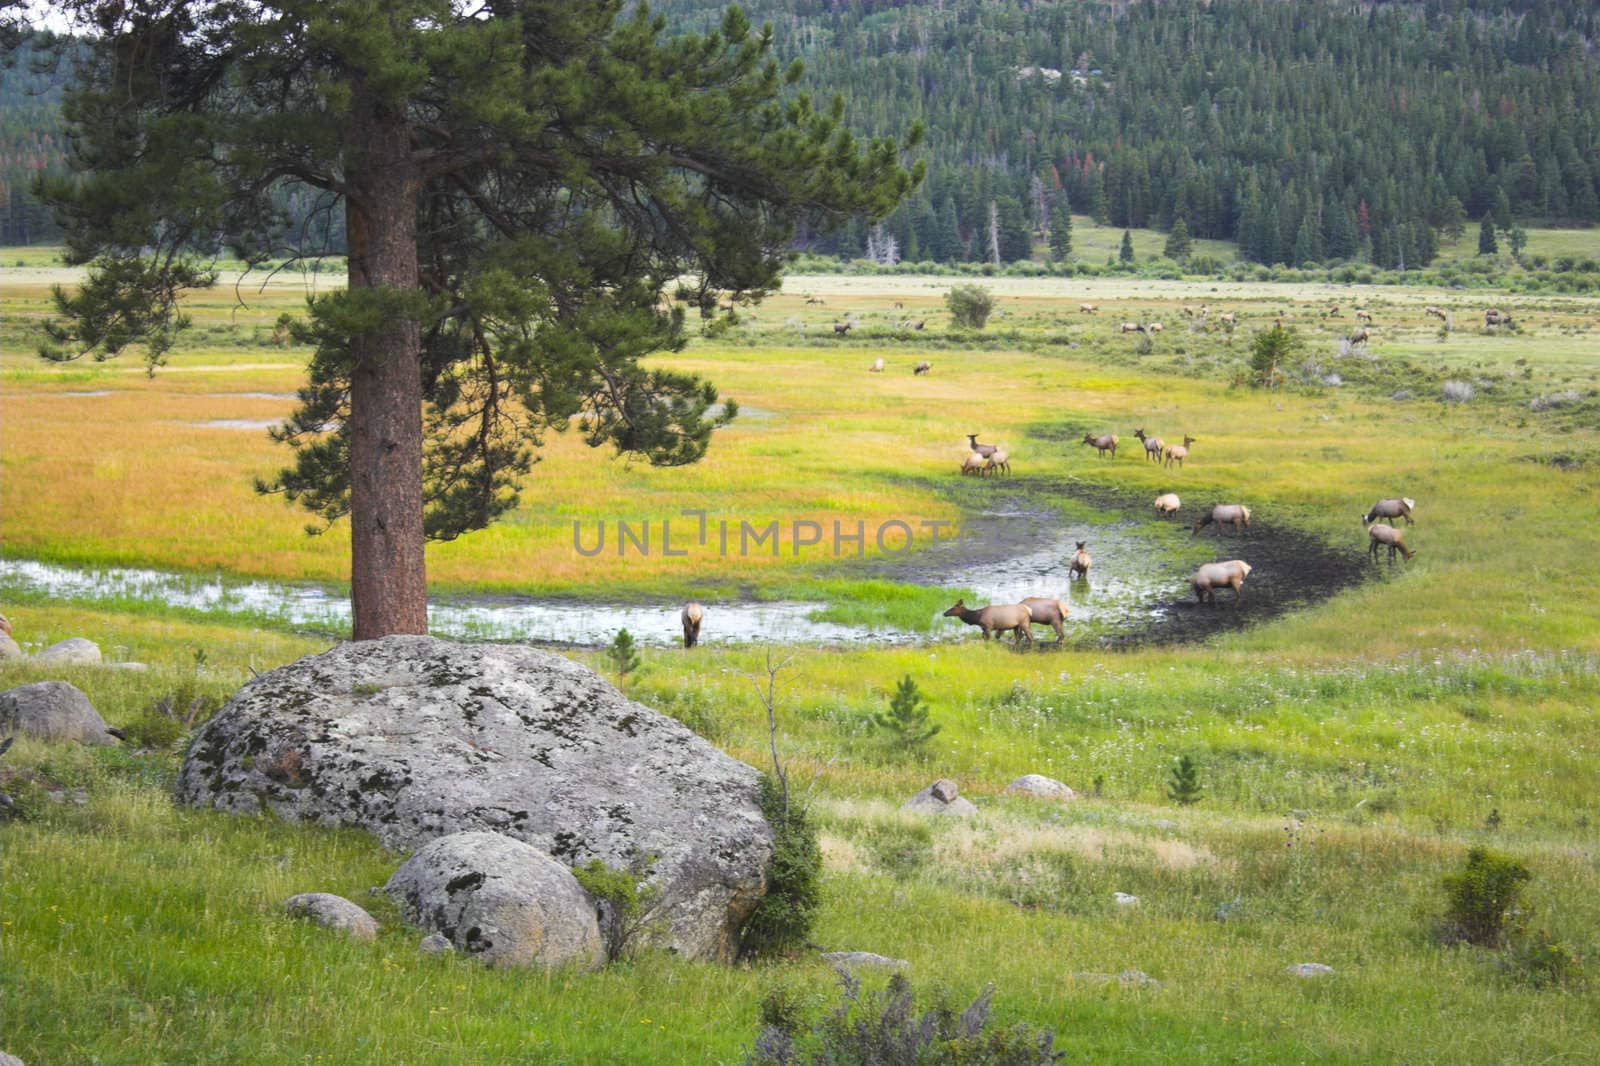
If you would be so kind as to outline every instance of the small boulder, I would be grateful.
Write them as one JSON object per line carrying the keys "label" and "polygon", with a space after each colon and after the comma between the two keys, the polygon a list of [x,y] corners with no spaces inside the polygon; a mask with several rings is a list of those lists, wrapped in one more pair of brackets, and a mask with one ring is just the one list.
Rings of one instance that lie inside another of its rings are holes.
{"label": "small boulder", "polygon": [[0,1066],[25,1066],[23,1060],[4,1052],[0,1052]]}
{"label": "small boulder", "polygon": [[33,655],[35,661],[71,666],[82,665],[99,665],[102,661],[102,655],[98,645],[84,638],[74,637],[56,643]]}
{"label": "small boulder", "polygon": [[850,970],[861,968],[876,968],[897,971],[909,968],[909,961],[891,958],[870,952],[848,951],[823,953],[821,957],[838,968]]}
{"label": "small boulder", "polygon": [[1334,971],[1332,967],[1322,963],[1301,963],[1288,966],[1284,972],[1302,978],[1313,978],[1332,975]]}
{"label": "small boulder", "polygon": [[1118,891],[1113,894],[1114,901],[1117,906],[1123,908],[1128,908],[1137,907],[1140,901],[1138,896]]}
{"label": "small boulder", "polygon": [[907,812],[962,817],[974,815],[978,810],[971,802],[959,796],[955,782],[948,779],[939,779],[906,802],[900,810]]}
{"label": "small boulder", "polygon": [[425,929],[441,934],[457,948],[491,964],[516,968],[574,966],[594,969],[605,961],[595,905],[567,867],[535,847],[498,833],[478,831],[440,836],[422,847],[394,873],[385,889],[401,903],[408,917]]}
{"label": "small boulder", "polygon": [[363,942],[375,939],[379,929],[378,923],[366,910],[349,900],[337,895],[326,893],[304,893],[293,896],[286,901],[285,908],[291,915],[307,918],[325,927],[346,933],[350,939]]}
{"label": "small boulder", "polygon": [[1137,969],[1128,969],[1115,974],[1102,972],[1078,972],[1071,975],[1075,980],[1105,984],[1115,983],[1127,988],[1158,988],[1162,986],[1160,981]]}
{"label": "small boulder", "polygon": [[419,953],[430,955],[437,955],[449,953],[454,951],[454,946],[447,937],[437,933],[432,933],[422,938],[418,945]]}
{"label": "small boulder", "polygon": [[10,635],[0,634],[0,661],[17,660],[25,657],[25,652]]}
{"label": "small boulder", "polygon": [[44,681],[17,686],[0,694],[0,732],[16,732],[51,741],[74,741],[93,746],[110,746],[118,740],[83,692],[68,682]]}
{"label": "small boulder", "polygon": [[1058,780],[1039,774],[1027,774],[1010,783],[1004,790],[1006,794],[1021,794],[1046,799],[1069,801],[1077,797],[1073,789]]}

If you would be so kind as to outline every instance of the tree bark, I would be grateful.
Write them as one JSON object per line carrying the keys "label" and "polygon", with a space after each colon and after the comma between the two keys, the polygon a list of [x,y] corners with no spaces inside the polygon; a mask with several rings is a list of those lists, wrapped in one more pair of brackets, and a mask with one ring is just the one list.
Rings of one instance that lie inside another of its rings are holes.
{"label": "tree bark", "polygon": [[[419,321],[408,315],[394,315],[377,330],[353,336],[350,409],[351,517],[351,573],[354,640],[369,640],[392,634],[425,634],[427,630],[422,477],[422,400]],[[405,119],[361,87],[357,90],[346,138],[348,276],[351,293],[387,291],[414,295],[418,289],[417,200],[422,183],[412,156]]]}

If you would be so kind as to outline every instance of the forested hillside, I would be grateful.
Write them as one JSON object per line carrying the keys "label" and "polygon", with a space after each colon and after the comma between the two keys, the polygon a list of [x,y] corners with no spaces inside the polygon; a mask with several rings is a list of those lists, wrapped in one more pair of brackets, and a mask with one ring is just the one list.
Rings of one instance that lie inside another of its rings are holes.
{"label": "forested hillside", "polygon": [[25,46],[6,63],[0,65],[0,244],[13,245],[48,243],[59,240],[60,230],[28,189],[33,176],[41,171],[58,171],[65,167],[65,146],[60,111],[60,86],[54,76],[37,73],[32,68],[34,51]]}
{"label": "forested hillside", "polygon": [[[1365,256],[1381,267],[1419,267],[1432,258],[1438,235],[1491,213],[1503,230],[1516,218],[1562,223],[1600,220],[1600,71],[1596,51],[1600,7],[1538,0],[1433,0],[1420,4],[1232,0],[1125,3],[1001,0],[750,0],[752,15],[773,24],[781,53],[803,57],[811,91],[844,94],[855,126],[885,134],[925,122],[930,173],[919,194],[891,220],[871,251],[929,260],[989,258],[992,226],[1004,261],[1028,254],[1025,226],[1041,237],[1061,200],[1112,225],[1168,229],[1181,216],[1191,236],[1236,239],[1252,260],[1293,264]],[[723,5],[717,0],[667,0],[658,5],[685,27],[709,29]],[[865,254],[868,235],[858,229],[837,242],[817,240],[819,250]]]}

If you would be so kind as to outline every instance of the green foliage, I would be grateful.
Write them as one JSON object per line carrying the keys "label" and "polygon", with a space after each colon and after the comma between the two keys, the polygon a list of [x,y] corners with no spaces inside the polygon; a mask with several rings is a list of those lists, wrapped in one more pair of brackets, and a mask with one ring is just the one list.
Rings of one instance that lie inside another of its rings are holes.
{"label": "green foliage", "polygon": [[1182,754],[1171,769],[1166,787],[1167,795],[1170,800],[1182,806],[1197,804],[1202,798],[1202,787],[1199,781],[1199,765],[1187,754]]}
{"label": "green foliage", "polygon": [[1057,197],[1057,202],[1051,212],[1049,234],[1049,247],[1052,258],[1059,262],[1066,261],[1071,255],[1073,246],[1072,241],[1072,222],[1069,204],[1064,193]]}
{"label": "green foliage", "polygon": [[208,656],[204,648],[196,648],[193,655],[195,667],[193,673],[186,676],[176,689],[159,697],[123,727],[126,741],[135,747],[162,750],[170,749],[177,741],[208,721],[221,706],[221,702],[214,694],[204,691],[202,675]]}
{"label": "green foliage", "polygon": [[991,1027],[992,984],[963,1010],[952,1005],[944,993],[935,993],[930,1004],[919,1011],[911,984],[897,973],[882,991],[862,996],[859,979],[842,972],[843,998],[838,1006],[808,1024],[791,994],[779,990],[762,1000],[762,1027],[745,1061],[746,1066],[1046,1066],[1060,1061],[1064,1054],[1054,1051],[1054,1033],[1022,1023]]}
{"label": "green foliage", "polygon": [[1582,972],[1581,962],[1571,946],[1545,930],[1515,930],[1508,936],[1504,952],[1499,960],[1501,971],[1509,978],[1539,988],[1559,986],[1574,981]]}
{"label": "green foliage", "polygon": [[621,628],[607,649],[607,654],[619,678],[619,686],[625,686],[628,675],[638,670],[643,663],[636,649],[636,644],[631,634],[626,628]]}
{"label": "green foliage", "polygon": [[1175,219],[1164,246],[1163,254],[1168,258],[1180,263],[1188,260],[1193,244],[1184,217],[1180,216]]}
{"label": "green foliage", "polygon": [[963,285],[954,287],[945,294],[945,302],[956,325],[966,328],[983,329],[994,308],[994,297],[990,291],[978,285]]}
{"label": "green foliage", "polygon": [[1478,255],[1494,255],[1498,253],[1498,245],[1496,237],[1494,223],[1491,217],[1486,214],[1483,219],[1480,228],[1478,244]]}
{"label": "green foliage", "polygon": [[739,953],[742,958],[775,958],[793,954],[805,947],[821,903],[822,856],[817,834],[804,807],[789,802],[783,785],[775,775],[765,774],[761,778],[759,803],[774,835],[774,849],[767,871],[767,890],[739,934]]}
{"label": "green foliage", "polygon": [[1442,934],[1446,940],[1461,940],[1477,945],[1493,947],[1502,943],[1509,912],[1518,905],[1523,884],[1531,880],[1532,873],[1519,862],[1480,846],[1470,848],[1463,869],[1443,877],[1447,906]]}
{"label": "green foliage", "polygon": [[1271,329],[1260,332],[1252,339],[1250,364],[1253,383],[1263,387],[1273,388],[1281,379],[1284,367],[1303,345],[1295,328],[1275,324]]}
{"label": "green foliage", "polygon": [[654,927],[662,888],[650,880],[654,865],[653,857],[636,854],[625,868],[612,868],[596,857],[583,867],[574,867],[572,871],[580,886],[596,900],[599,913],[599,923],[608,961],[616,961],[625,957],[634,949],[641,934]]}
{"label": "green foliage", "polygon": [[931,723],[928,703],[909,674],[898,683],[887,712],[875,712],[871,718],[876,727],[892,735],[897,744],[906,748],[918,747],[939,733],[942,727],[936,723]]}
{"label": "green foliage", "polygon": [[1124,230],[1118,254],[1118,261],[1125,264],[1132,264],[1136,261],[1130,231]]}

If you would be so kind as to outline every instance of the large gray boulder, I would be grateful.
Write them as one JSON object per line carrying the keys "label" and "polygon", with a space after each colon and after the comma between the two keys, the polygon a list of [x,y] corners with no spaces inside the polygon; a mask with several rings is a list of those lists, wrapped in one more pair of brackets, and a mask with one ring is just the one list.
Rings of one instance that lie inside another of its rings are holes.
{"label": "large gray boulder", "polygon": [[80,637],[66,639],[51,645],[33,656],[34,662],[44,662],[59,665],[99,665],[102,661],[102,655],[99,647],[93,642]]}
{"label": "large gray boulder", "polygon": [[448,939],[457,948],[494,965],[524,968],[572,966],[592,970],[606,961],[595,905],[567,867],[533,846],[494,832],[468,832],[439,837],[420,848],[392,877],[386,886],[413,922]]}
{"label": "large gray boulder", "polygon": [[117,739],[83,692],[69,683],[58,681],[44,681],[17,686],[0,694],[0,733],[19,733],[51,741],[74,741],[93,746],[115,745]]}
{"label": "large gray boulder", "polygon": [[344,933],[352,940],[362,942],[374,940],[379,932],[378,923],[365,909],[343,897],[328,893],[303,893],[290,897],[285,903],[285,909],[290,915],[308,919],[327,928]]}
{"label": "large gray boulder", "polygon": [[391,848],[411,850],[447,834],[486,829],[527,842],[572,867],[597,858],[614,867],[625,867],[636,855],[652,856],[667,928],[658,942],[693,957],[730,958],[737,947],[737,932],[762,896],[773,836],[758,807],[759,775],[671,720],[629,700],[587,667],[523,645],[463,645],[421,636],[397,636],[346,645],[262,675],[245,685],[193,739],[175,790],[180,801],[237,813],[268,811],[299,822],[365,827]]}

